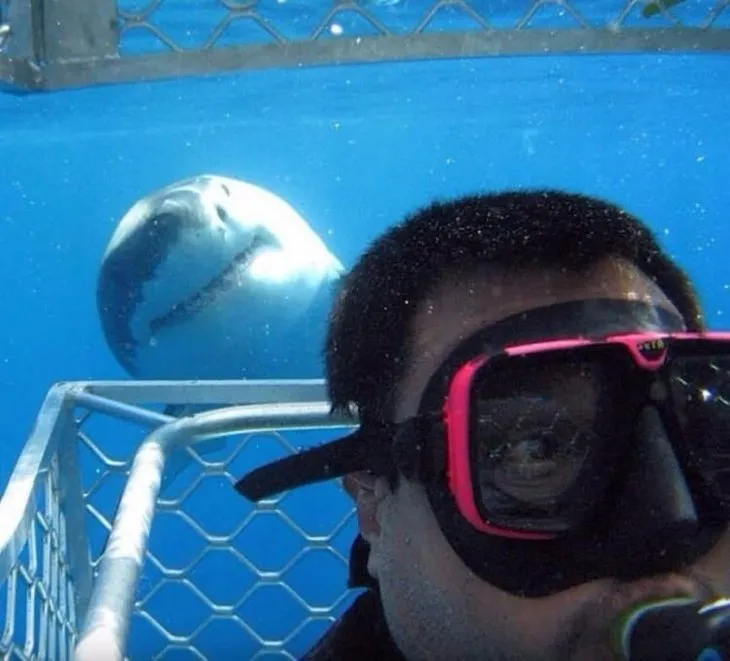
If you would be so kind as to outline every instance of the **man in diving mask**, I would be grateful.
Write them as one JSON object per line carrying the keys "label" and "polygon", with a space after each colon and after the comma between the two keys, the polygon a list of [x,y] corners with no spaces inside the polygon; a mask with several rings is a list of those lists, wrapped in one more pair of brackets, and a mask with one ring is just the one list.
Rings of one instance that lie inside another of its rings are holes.
{"label": "man in diving mask", "polygon": [[586,196],[546,190],[471,196],[427,206],[387,231],[368,248],[348,276],[331,316],[325,354],[329,394],[335,410],[357,412],[360,427],[352,435],[256,469],[236,485],[252,501],[311,482],[340,477],[356,505],[360,531],[351,553],[350,586],[366,589],[306,658],[312,661],[362,659],[529,661],[627,659],[728,659],[728,605],[723,599],[730,591],[730,333],[707,332],[693,284],[641,221],[612,204]]}

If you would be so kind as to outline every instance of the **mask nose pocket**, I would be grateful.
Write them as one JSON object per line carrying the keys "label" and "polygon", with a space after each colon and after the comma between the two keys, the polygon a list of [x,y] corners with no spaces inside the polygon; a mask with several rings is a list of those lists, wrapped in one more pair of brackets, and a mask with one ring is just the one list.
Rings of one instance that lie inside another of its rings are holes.
{"label": "mask nose pocket", "polygon": [[[688,485],[677,457],[670,442],[659,413],[654,407],[647,406],[640,412],[630,450],[623,468],[618,491],[614,494],[606,528],[610,533],[610,544],[620,549],[629,549],[634,561],[637,555],[646,554],[646,561],[660,572],[663,564],[674,565],[677,560],[674,556],[684,546],[683,541],[691,539],[696,535],[699,525],[698,513]],[[619,552],[617,558],[626,556]]]}

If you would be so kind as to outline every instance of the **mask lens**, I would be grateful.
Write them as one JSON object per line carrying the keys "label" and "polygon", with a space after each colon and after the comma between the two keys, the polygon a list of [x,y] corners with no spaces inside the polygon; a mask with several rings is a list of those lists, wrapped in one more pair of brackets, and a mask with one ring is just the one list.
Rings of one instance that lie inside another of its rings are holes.
{"label": "mask lens", "polygon": [[730,355],[711,355],[707,356],[678,356],[673,361],[670,376],[671,392],[673,408],[684,438],[684,448],[691,467],[700,478],[704,486],[722,506],[726,513],[730,511]]}
{"label": "mask lens", "polygon": [[606,439],[610,437],[606,422],[617,402],[614,376],[610,364],[563,353],[546,359],[532,356],[506,359],[493,368],[487,368],[478,380],[472,396],[471,449],[476,501],[486,521],[506,527],[556,532],[567,530],[577,525],[604,489],[596,480],[607,481],[607,470],[598,471],[591,469],[605,453]]}

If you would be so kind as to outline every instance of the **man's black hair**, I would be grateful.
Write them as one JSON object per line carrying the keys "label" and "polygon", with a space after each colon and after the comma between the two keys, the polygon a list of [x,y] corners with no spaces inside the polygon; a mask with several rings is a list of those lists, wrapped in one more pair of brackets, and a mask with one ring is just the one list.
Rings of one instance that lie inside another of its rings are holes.
{"label": "man's black hair", "polygon": [[[409,329],[422,300],[445,275],[482,267],[566,269],[580,274],[610,256],[624,258],[653,280],[682,314],[689,330],[700,330],[703,326],[699,301],[691,283],[682,269],[663,251],[651,229],[634,216],[611,203],[587,196],[554,190],[529,190],[467,196],[450,201],[432,203],[388,230],[367,249],[347,277],[331,316],[325,347],[325,364],[330,398],[334,411],[357,412],[362,424],[392,416],[390,396],[404,373],[409,352]],[[370,584],[363,572],[368,550],[360,537],[353,548],[350,584]]]}
{"label": "man's black hair", "polygon": [[702,328],[700,305],[692,284],[682,269],[664,252],[650,228],[635,217],[611,203],[583,195],[553,190],[536,190],[467,196],[451,201],[434,203],[389,229],[367,249],[346,278],[331,317],[325,345],[325,361],[330,400],[335,410],[343,412],[357,410],[362,421],[388,416],[388,396],[403,375],[409,346],[408,332],[421,301],[446,274],[490,265],[507,268],[533,267],[584,272],[608,256],[625,258],[653,280],[682,314],[690,331]]}

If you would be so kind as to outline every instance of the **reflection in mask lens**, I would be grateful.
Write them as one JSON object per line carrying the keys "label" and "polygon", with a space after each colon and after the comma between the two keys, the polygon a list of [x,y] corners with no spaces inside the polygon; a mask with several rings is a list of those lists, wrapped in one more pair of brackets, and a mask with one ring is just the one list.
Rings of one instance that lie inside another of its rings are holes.
{"label": "reflection in mask lens", "polygon": [[519,397],[511,400],[492,400],[481,403],[479,416],[480,478],[508,496],[533,506],[551,508],[574,481],[590,452],[593,438],[590,430],[577,428],[570,411],[551,400]]}
{"label": "reflection in mask lens", "polygon": [[[597,410],[601,393],[607,389],[601,365],[583,362],[561,363],[547,365],[511,366],[480,385],[472,427],[472,439],[478,473],[479,499],[488,518],[496,523],[502,516],[506,520],[518,517],[526,524],[531,520],[543,522],[552,518],[558,529],[572,525],[574,518],[566,513],[564,506],[573,504],[577,484],[600,445],[596,431]],[[576,515],[576,507],[570,509]]]}
{"label": "reflection in mask lens", "polygon": [[730,357],[683,357],[675,359],[670,377],[672,400],[685,440],[686,453],[692,466],[726,509],[730,509]]}

